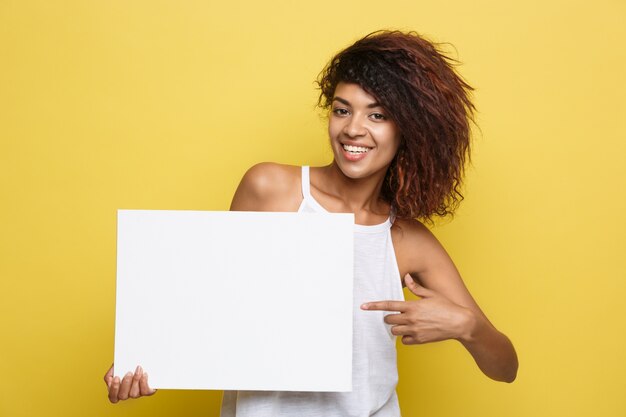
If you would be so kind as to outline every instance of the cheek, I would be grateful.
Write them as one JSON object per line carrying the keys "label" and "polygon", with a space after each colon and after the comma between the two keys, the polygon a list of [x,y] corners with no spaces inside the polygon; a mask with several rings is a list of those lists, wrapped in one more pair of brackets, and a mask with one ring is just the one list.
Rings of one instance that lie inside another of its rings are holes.
{"label": "cheek", "polygon": [[340,132],[340,128],[336,122],[329,121],[328,126],[328,133],[330,138],[334,138],[337,137],[338,133]]}
{"label": "cheek", "polygon": [[393,160],[398,152],[400,145],[400,138],[391,136],[393,137],[388,137],[385,143],[384,150],[385,159],[389,164]]}
{"label": "cheek", "polygon": [[400,147],[401,141],[401,135],[396,127],[394,126],[393,128],[389,130],[389,138],[390,146],[393,150],[394,155],[395,155]]}
{"label": "cheek", "polygon": [[381,128],[372,133],[378,138],[379,145],[384,147],[391,152],[395,153],[397,151],[400,142],[398,132],[394,129],[385,128]]}
{"label": "cheek", "polygon": [[400,147],[401,143],[401,138],[399,135],[394,138],[394,155],[397,153]]}

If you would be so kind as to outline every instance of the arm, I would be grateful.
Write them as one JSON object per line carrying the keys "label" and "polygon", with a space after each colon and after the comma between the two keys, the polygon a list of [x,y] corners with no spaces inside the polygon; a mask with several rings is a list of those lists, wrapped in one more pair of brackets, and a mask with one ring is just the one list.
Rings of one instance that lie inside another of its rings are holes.
{"label": "arm", "polygon": [[[297,174],[297,170],[292,167],[268,163],[262,163],[254,166],[247,171],[238,187],[231,204],[231,211],[289,211],[290,207],[295,205],[295,209],[290,211],[296,211],[299,204],[298,195],[293,189],[286,189],[290,186],[298,187],[299,178]],[[153,395],[156,391],[150,388],[148,384],[148,375],[139,366],[134,373],[129,372],[122,378],[113,375],[113,365],[104,376],[104,381],[107,387],[109,400],[114,403],[131,398]]]}
{"label": "arm", "polygon": [[[472,356],[483,373],[494,380],[512,382],[516,377],[518,366],[517,356],[512,344],[508,338],[494,327],[481,310],[465,286],[458,271],[443,247],[427,228],[417,222],[401,221],[400,232],[396,232],[394,242],[401,272],[411,274],[404,277],[408,289],[421,298],[415,301],[397,302],[367,303],[363,309],[377,309],[391,311],[398,311],[402,314],[390,314],[384,319],[387,323],[395,325],[392,329],[393,333],[401,337],[404,344],[417,344],[449,339],[455,339],[462,343]],[[421,285],[414,281],[411,276],[418,278]]]}

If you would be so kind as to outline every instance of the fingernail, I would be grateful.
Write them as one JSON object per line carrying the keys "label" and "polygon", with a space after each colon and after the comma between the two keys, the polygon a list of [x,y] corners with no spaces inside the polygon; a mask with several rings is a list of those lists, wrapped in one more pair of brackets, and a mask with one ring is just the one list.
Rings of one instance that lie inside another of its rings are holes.
{"label": "fingernail", "polygon": [[125,376],[126,379],[127,377],[130,378],[134,375],[133,374],[132,372],[127,372],[127,374]]}
{"label": "fingernail", "polygon": [[136,374],[140,372],[141,368],[138,364],[138,366],[136,368],[135,372]]}
{"label": "fingernail", "polygon": [[363,304],[361,305],[361,309],[367,310],[369,306],[366,302],[365,304]]}

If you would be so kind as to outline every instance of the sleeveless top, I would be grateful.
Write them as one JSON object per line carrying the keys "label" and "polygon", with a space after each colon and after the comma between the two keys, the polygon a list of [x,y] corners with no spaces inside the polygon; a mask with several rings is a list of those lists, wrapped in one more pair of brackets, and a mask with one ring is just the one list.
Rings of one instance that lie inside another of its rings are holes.
{"label": "sleeveless top", "polygon": [[[389,312],[360,310],[363,302],[385,300],[404,300],[400,275],[392,242],[390,230],[394,219],[393,214],[383,223],[371,226],[354,224],[354,287],[352,392],[291,392],[255,391],[225,391],[222,403],[221,417],[368,417],[399,417],[400,412],[396,390],[398,378],[396,352],[396,337],[390,333],[390,327],[382,319]],[[302,192],[304,197],[298,212],[327,212],[310,194],[309,167],[302,166]]]}

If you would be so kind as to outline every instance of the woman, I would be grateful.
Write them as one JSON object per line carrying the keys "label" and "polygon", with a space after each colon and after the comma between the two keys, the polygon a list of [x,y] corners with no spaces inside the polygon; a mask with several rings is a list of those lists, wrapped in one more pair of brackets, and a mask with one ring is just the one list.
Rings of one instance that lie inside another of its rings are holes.
{"label": "woman", "polygon": [[[431,43],[414,33],[379,31],[365,37],[335,56],[320,75],[320,107],[329,110],[328,132],[335,160],[328,166],[316,168],[298,167],[266,163],[254,166],[244,176],[233,198],[231,210],[249,211],[351,212],[355,214],[355,235],[353,391],[348,393],[248,392],[225,392],[222,416],[394,416],[400,415],[395,389],[397,382],[395,335],[407,346],[456,338],[463,344],[484,374],[495,380],[511,382],[515,379],[518,365],[515,351],[509,339],[491,324],[469,293],[452,261],[438,241],[422,223],[452,213],[462,198],[459,189],[470,146],[470,126],[474,108],[469,99],[471,88],[454,71],[448,58]],[[135,374],[128,374],[121,381],[109,371],[105,377],[111,401],[153,394],[142,371],[139,367]],[[402,285],[421,298],[413,301],[403,301]]]}

